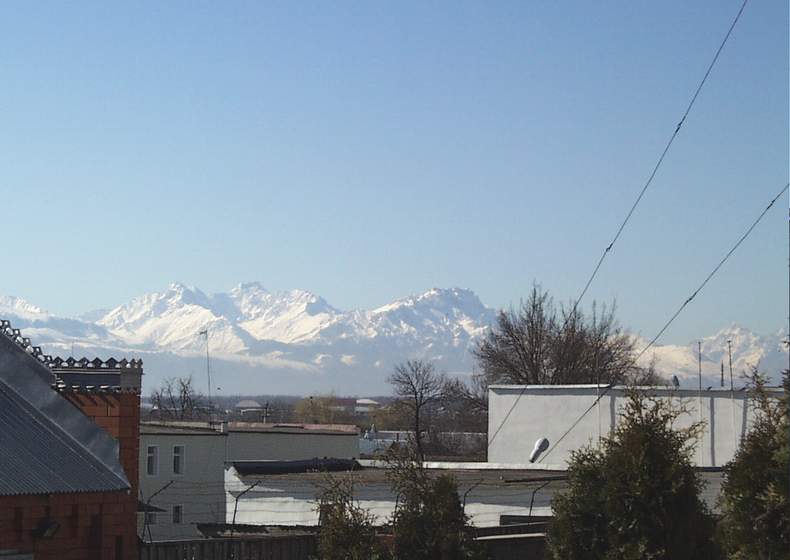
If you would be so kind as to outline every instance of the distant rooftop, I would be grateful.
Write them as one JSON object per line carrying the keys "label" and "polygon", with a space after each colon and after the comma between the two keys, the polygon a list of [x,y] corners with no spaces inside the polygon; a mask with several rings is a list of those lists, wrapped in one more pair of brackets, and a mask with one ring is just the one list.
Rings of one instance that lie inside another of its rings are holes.
{"label": "distant rooftop", "polygon": [[235,409],[263,409],[262,405],[258,402],[254,400],[242,400],[235,404]]}
{"label": "distant rooftop", "polygon": [[228,434],[221,432],[221,427],[217,424],[211,424],[207,422],[191,421],[144,421],[140,423],[140,435],[185,435],[224,436]]}
{"label": "distant rooftop", "polygon": [[230,422],[227,429],[232,432],[282,433],[301,434],[349,435],[355,435],[359,433],[357,426],[348,424],[316,424],[282,423],[242,422]]}

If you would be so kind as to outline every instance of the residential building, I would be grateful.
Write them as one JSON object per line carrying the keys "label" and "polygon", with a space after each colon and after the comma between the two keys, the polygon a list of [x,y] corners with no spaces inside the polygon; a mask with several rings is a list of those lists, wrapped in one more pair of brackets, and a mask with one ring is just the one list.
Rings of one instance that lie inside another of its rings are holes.
{"label": "residential building", "polygon": [[266,422],[270,411],[268,404],[262,405],[257,401],[249,399],[245,399],[236,403],[234,407],[234,412],[243,418],[249,418],[255,421],[261,421]]}
{"label": "residential building", "polygon": [[138,521],[138,532],[143,541],[155,541],[199,538],[203,535],[196,526],[200,523],[223,523],[225,518],[224,475],[228,436],[223,424],[212,425],[202,422],[167,422],[159,421],[140,423],[140,452],[139,456],[140,492],[144,513]]}
{"label": "residential building", "polygon": [[[132,560],[137,558],[136,515],[136,462],[124,461],[137,449],[136,432],[140,408],[133,405],[139,397],[139,383],[135,386],[132,375],[126,388],[120,384],[120,372],[112,379],[118,383],[93,385],[76,379],[65,382],[68,373],[55,371],[55,359],[44,354],[6,320],[0,322],[0,500],[0,556],[11,554],[20,559],[73,559]],[[66,369],[89,368],[87,360],[66,365]],[[104,361],[92,365],[108,370]]]}
{"label": "residential building", "polygon": [[357,415],[369,415],[379,409],[381,405],[379,402],[372,399],[366,398],[360,398],[355,400],[354,407],[354,413]]}
{"label": "residential building", "polygon": [[334,411],[349,415],[362,416],[368,416],[382,406],[379,402],[368,398],[352,398],[333,398],[330,407]]}
{"label": "residential building", "polygon": [[265,461],[271,463],[284,460],[336,457],[351,459],[358,457],[358,429],[353,425],[269,424],[254,422],[213,423],[194,421],[147,421],[140,424],[140,448],[139,452],[140,492],[144,512],[138,522],[138,533],[144,541],[157,541],[200,538],[203,534],[197,526],[224,523],[228,513],[226,509],[225,484],[227,461]]}
{"label": "residential building", "polygon": [[[494,385],[489,387],[489,431],[488,460],[497,463],[527,463],[536,441],[541,438],[548,438],[549,448],[538,460],[535,466],[539,468],[565,469],[573,451],[607,436],[617,424],[627,398],[627,388],[623,386],[573,385],[526,386],[521,385]],[[702,391],[664,387],[643,388],[654,398],[667,400],[675,407],[683,406],[686,412],[677,419],[676,427],[683,428],[699,421],[703,422],[703,432],[692,459],[698,467],[721,467],[731,460],[755,413],[747,391],[711,388]],[[770,389],[778,396],[782,389]]]}

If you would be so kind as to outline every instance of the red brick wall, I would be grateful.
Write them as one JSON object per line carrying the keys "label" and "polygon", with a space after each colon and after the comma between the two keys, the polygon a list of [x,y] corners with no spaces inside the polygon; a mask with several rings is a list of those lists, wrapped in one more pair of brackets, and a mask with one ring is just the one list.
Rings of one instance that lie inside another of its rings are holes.
{"label": "red brick wall", "polygon": [[[137,502],[129,500],[129,495],[125,492],[56,494],[39,496],[0,496],[0,549],[14,549],[24,552],[33,552],[36,560],[117,560],[116,549],[120,551],[120,560],[137,560],[137,539],[135,522]],[[60,527],[51,538],[35,538],[32,533],[44,518],[59,523]]]}
{"label": "red brick wall", "polygon": [[[120,462],[132,486],[130,491],[102,493],[79,493],[32,496],[0,497],[0,549],[16,549],[22,552],[34,552],[36,560],[138,560],[137,511],[139,451],[139,395],[131,393],[100,394],[64,393],[63,396],[119,441]],[[61,525],[52,538],[35,538],[32,533],[43,519],[51,519]]]}
{"label": "red brick wall", "polygon": [[123,556],[124,560],[137,559],[137,517],[136,513],[139,490],[139,440],[140,400],[139,395],[133,392],[97,394],[83,393],[64,393],[63,395],[96,423],[119,441],[119,454],[120,462],[132,487],[130,491],[120,499],[123,511],[124,535],[131,535],[128,539],[124,536],[124,546],[129,552]]}
{"label": "red brick wall", "polygon": [[136,498],[138,494],[139,468],[139,434],[140,412],[140,399],[138,394],[131,392],[125,393],[92,394],[76,393],[63,393],[65,397],[98,425],[103,428],[119,441],[120,462],[133,488],[132,494]]}

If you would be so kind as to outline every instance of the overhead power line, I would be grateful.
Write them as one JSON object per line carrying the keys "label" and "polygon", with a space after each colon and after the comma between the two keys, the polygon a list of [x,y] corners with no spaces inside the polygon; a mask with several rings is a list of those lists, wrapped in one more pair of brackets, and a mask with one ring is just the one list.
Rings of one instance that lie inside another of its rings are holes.
{"label": "overhead power line", "polygon": [[[744,0],[703,76],[674,131],[668,141],[635,201],[610,242],[604,250],[579,296],[575,301],[570,313],[565,317],[565,325],[574,316],[580,303],[586,294],[600,269],[605,259],[621,235],[647,190],[651,185],[669,150],[695,103],[700,93],[743,12],[749,0]],[[520,400],[526,389],[522,389],[495,432],[488,441],[488,445],[491,445]]]}
{"label": "overhead power line", "polygon": [[775,203],[790,187],[788,182],[763,211],[731,249],[721,260],[708,275],[694,292],[686,299],[653,339],[649,343],[639,354],[634,361],[636,361],[650,349],[683,310],[697,295],[713,277],[749,235]]}
{"label": "overhead power line", "polygon": [[[724,264],[737,249],[744,242],[767,213],[772,208],[776,202],[790,187],[790,183],[787,183],[775,197],[771,201],[746,231],[685,301],[680,306],[665,324],[658,333],[632,361],[631,359],[631,365],[635,365],[638,360],[651,348],[685,308],[701,291],[718,272]],[[598,403],[611,389],[613,385],[609,385],[579,417],[547,451],[538,462],[540,462],[548,456],[557,446],[579,423]]]}
{"label": "overhead power line", "polygon": [[744,0],[740,8],[718,48],[703,77],[696,89],[681,118],[665,146],[650,174],[625,218],[620,225],[611,241],[605,248],[579,296],[574,304],[571,314],[575,313],[578,306],[590,287],[607,256],[619,238],[646,192],[652,183],[668,152],[696,101],[733,30],[745,8],[749,0]]}

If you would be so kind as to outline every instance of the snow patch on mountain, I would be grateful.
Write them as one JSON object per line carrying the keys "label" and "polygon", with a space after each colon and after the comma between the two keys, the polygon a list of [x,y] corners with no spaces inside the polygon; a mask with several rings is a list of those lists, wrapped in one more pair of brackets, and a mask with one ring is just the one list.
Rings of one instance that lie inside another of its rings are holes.
{"label": "snow patch on mountain", "polygon": [[227,318],[215,312],[211,298],[198,289],[178,283],[172,283],[166,291],[149,294],[136,298],[128,304],[117,307],[98,320],[97,324],[106,328],[114,335],[136,345],[142,345],[152,348],[164,348],[174,351],[198,352],[205,346],[199,334],[202,330],[209,329],[212,337],[212,341],[222,353],[232,354],[244,351],[247,347],[240,329]]}
{"label": "snow patch on mountain", "polygon": [[45,320],[52,316],[39,307],[32,304],[21,298],[13,296],[0,296],[0,316],[12,316],[22,318],[29,321],[40,320]]}

